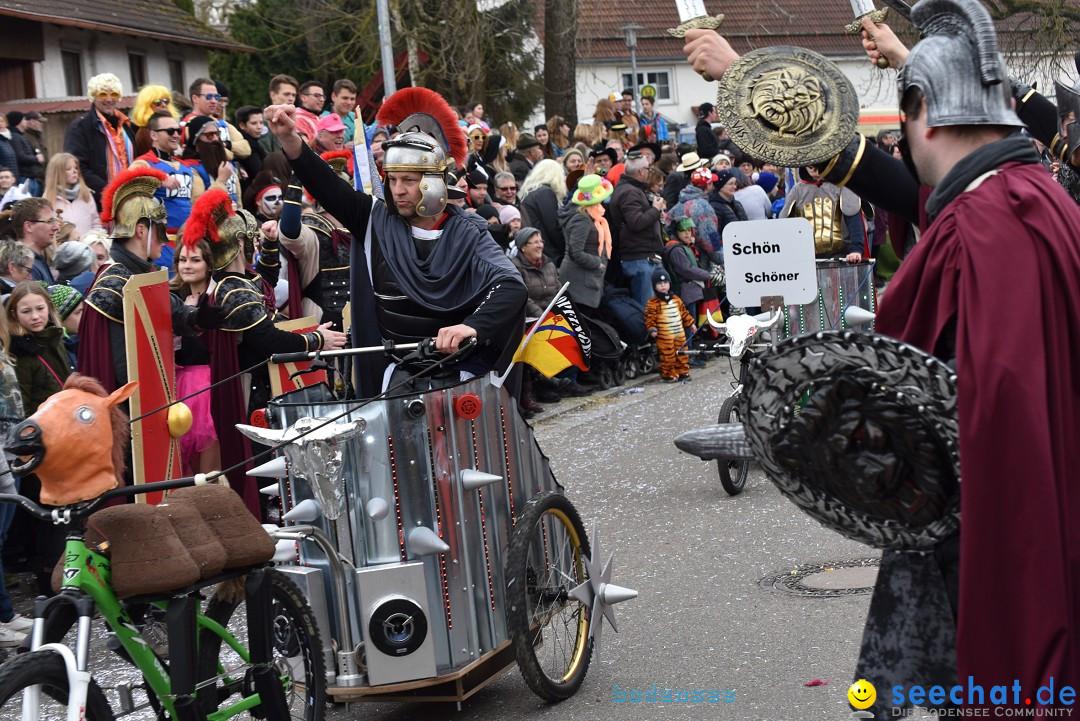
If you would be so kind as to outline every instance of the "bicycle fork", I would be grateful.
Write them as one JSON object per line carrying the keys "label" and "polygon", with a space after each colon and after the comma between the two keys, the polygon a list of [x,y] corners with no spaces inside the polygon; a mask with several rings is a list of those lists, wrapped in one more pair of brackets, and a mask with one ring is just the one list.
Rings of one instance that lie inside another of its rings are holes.
{"label": "bicycle fork", "polygon": [[[93,676],[88,670],[91,623],[94,606],[93,599],[86,597],[75,601],[78,617],[77,639],[75,652],[63,644],[57,643],[43,644],[44,636],[44,606],[35,609],[35,617],[31,640],[31,651],[48,651],[59,654],[64,663],[68,679],[68,696],[67,721],[84,721],[89,685]],[[24,690],[22,709],[22,721],[38,721],[39,717],[42,686],[36,685]],[[43,603],[39,600],[36,605]]]}

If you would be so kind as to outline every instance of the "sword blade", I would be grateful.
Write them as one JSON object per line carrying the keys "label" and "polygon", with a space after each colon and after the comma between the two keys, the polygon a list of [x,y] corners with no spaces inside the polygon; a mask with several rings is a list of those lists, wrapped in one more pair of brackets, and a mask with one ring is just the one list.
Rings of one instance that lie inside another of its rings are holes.
{"label": "sword blade", "polygon": [[675,4],[679,13],[680,23],[685,23],[696,18],[709,16],[709,13],[705,9],[703,0],[675,0]]}
{"label": "sword blade", "polygon": [[912,5],[904,0],[882,0],[883,4],[887,6],[906,20],[910,21],[911,15]]}
{"label": "sword blade", "polygon": [[861,18],[876,10],[872,0],[850,0],[852,8],[855,18]]}

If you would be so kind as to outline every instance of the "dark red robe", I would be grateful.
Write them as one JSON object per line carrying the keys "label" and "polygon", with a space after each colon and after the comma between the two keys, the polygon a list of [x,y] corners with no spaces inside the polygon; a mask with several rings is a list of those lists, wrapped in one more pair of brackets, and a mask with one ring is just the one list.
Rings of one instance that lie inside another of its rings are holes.
{"label": "dark red robe", "polygon": [[877,319],[877,330],[930,352],[938,350],[954,318],[962,488],[957,659],[960,683],[966,687],[969,676],[989,694],[992,685],[1021,684],[1020,707],[1028,697],[1036,707],[1036,691],[1054,678],[1055,693],[1063,685],[1080,686],[1080,390],[1080,209],[1040,165],[1009,163],[975,189],[957,196],[935,219],[889,285]]}

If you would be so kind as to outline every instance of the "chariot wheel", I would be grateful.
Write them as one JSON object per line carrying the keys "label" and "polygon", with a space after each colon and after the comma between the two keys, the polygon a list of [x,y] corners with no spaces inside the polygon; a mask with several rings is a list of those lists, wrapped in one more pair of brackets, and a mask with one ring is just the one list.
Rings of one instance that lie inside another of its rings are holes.
{"label": "chariot wheel", "polygon": [[[741,461],[720,459],[717,462],[718,473],[722,487],[729,495],[734,496],[740,494],[744,489],[749,469],[750,461],[746,460]],[[738,406],[738,396],[734,395],[727,398],[722,405],[718,420],[719,424],[730,423],[740,423],[742,419]]]}
{"label": "chariot wheel", "polygon": [[584,560],[591,554],[587,536],[577,511],[562,494],[548,492],[536,496],[527,503],[514,526],[506,563],[508,629],[520,671],[531,690],[546,701],[559,701],[572,696],[582,684],[590,663],[593,647],[589,637],[591,618],[588,606],[568,594],[588,578]]}

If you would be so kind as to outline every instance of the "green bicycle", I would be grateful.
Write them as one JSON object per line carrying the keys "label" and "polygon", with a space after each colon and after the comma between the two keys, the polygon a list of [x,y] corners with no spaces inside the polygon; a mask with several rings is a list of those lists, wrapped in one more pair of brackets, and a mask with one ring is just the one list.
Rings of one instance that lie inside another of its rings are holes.
{"label": "green bicycle", "polygon": [[[266,564],[235,569],[194,585],[154,597],[118,598],[113,588],[109,551],[85,540],[81,522],[110,499],[195,485],[193,478],[117,488],[87,502],[46,510],[22,496],[0,494],[0,502],[17,503],[36,518],[69,526],[60,594],[36,600],[30,650],[0,666],[0,718],[27,721],[110,721],[117,717],[90,670],[91,622],[97,610],[111,632],[110,649],[137,669],[148,701],[135,705],[130,684],[114,688],[121,717],[150,706],[160,719],[180,721],[224,721],[248,712],[255,718],[321,720],[325,712],[325,671],[323,650],[315,620],[295,584]],[[212,586],[233,579],[243,583],[244,594],[232,597],[204,596]],[[167,650],[143,637],[153,618],[162,619],[167,633]]]}

